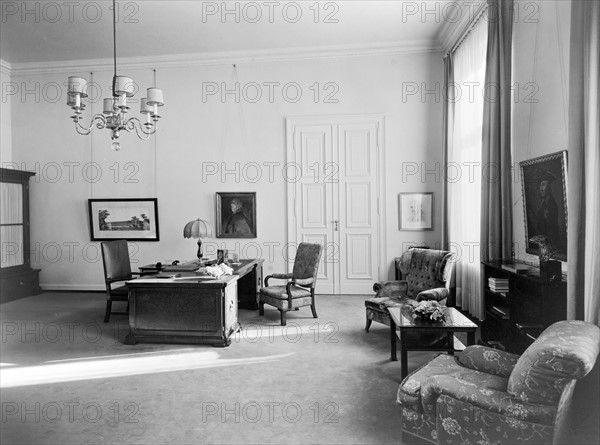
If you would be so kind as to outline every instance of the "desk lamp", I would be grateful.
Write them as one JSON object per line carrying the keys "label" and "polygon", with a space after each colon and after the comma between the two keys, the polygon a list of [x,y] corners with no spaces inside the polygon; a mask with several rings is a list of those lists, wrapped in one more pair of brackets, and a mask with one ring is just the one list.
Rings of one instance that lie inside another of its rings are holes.
{"label": "desk lamp", "polygon": [[203,255],[202,246],[202,238],[212,237],[212,229],[210,225],[207,221],[198,218],[187,223],[184,228],[183,233],[184,238],[197,238],[198,240],[197,244],[198,244],[197,256],[199,260],[202,260]]}

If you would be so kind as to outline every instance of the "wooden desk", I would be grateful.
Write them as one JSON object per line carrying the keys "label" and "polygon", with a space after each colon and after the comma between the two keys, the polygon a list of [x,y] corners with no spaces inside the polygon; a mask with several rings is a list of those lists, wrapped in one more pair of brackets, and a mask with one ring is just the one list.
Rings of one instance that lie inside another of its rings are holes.
{"label": "wooden desk", "polygon": [[257,299],[258,286],[262,283],[262,259],[255,260],[242,260],[240,265],[234,265],[235,274],[216,279],[205,276],[198,272],[163,272],[159,274],[146,276],[128,282],[129,292],[129,321],[130,331],[125,340],[126,345],[142,342],[210,344],[216,346],[229,346],[230,336],[237,328],[238,298],[247,307],[258,306]]}

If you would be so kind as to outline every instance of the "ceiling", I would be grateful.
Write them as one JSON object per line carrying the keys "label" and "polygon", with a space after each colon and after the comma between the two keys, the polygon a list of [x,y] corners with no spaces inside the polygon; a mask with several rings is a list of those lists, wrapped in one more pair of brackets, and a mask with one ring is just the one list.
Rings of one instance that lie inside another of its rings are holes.
{"label": "ceiling", "polygon": [[[258,1],[254,2],[123,0],[116,6],[119,13],[117,28],[117,57],[173,56],[179,54],[213,54],[227,52],[253,52],[320,49],[325,48],[367,48],[371,46],[386,45],[440,47],[439,36],[444,24],[444,8],[454,1],[448,0],[431,2],[415,1],[321,1],[316,9],[313,1]],[[14,1],[2,0],[2,22],[0,28],[0,58],[11,65],[49,62],[112,58],[112,3],[106,0],[72,2]],[[233,13],[223,15],[223,4]],[[439,13],[425,14],[425,8]]]}

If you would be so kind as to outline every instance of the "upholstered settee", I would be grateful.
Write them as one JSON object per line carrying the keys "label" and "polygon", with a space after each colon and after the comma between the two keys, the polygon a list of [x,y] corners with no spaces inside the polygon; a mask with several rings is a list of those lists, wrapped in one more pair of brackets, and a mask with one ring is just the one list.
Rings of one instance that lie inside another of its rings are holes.
{"label": "upholstered settee", "polygon": [[434,443],[467,444],[492,444],[559,443],[564,440],[569,409],[575,384],[593,368],[599,351],[600,330],[596,325],[580,321],[560,321],[548,327],[530,347],[520,356],[482,346],[470,346],[457,356],[439,355],[406,377],[398,388],[397,401],[402,407],[402,431]]}
{"label": "upholstered settee", "polygon": [[452,254],[448,251],[419,248],[411,248],[396,259],[396,268],[400,275],[400,280],[394,281],[378,282],[374,284],[373,288],[376,293],[375,297],[365,300],[366,314],[366,330],[368,333],[372,320],[390,326],[390,317],[386,307],[397,307],[410,301],[435,300],[443,304],[447,304],[450,294],[450,284],[453,265],[451,258]]}

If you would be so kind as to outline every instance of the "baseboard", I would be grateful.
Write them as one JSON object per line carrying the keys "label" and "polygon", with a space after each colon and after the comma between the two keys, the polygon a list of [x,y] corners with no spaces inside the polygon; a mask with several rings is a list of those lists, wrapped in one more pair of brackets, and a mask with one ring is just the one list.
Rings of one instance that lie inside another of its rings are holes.
{"label": "baseboard", "polygon": [[40,287],[45,291],[100,291],[104,292],[106,290],[103,285],[83,284],[46,284],[40,283]]}

